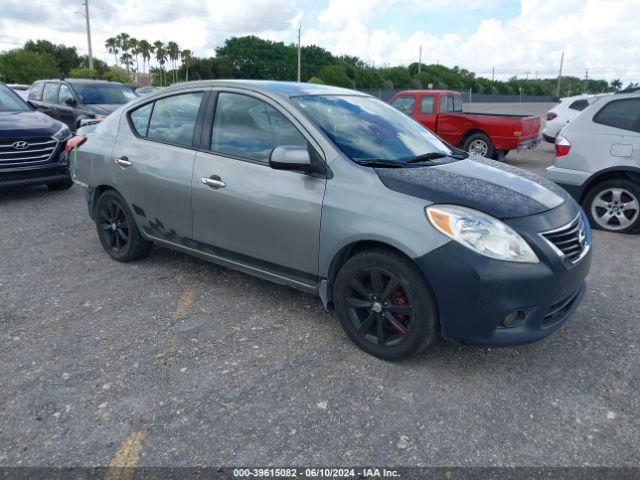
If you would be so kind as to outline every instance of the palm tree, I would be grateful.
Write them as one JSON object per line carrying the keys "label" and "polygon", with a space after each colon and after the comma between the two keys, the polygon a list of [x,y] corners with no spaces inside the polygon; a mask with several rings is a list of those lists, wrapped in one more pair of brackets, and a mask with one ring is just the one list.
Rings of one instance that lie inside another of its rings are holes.
{"label": "palm tree", "polygon": [[156,61],[159,63],[161,72],[162,83],[163,87],[165,84],[164,65],[167,58],[167,54],[163,42],[159,41],[154,42],[155,56]]}
{"label": "palm tree", "polygon": [[148,64],[152,54],[155,50],[153,46],[149,42],[145,40],[140,40],[138,43],[138,49],[143,59],[143,71],[145,71],[145,64],[149,66]]}
{"label": "palm tree", "polygon": [[181,52],[181,56],[183,64],[186,70],[186,75],[185,80],[189,82],[189,68],[194,65],[193,64],[193,60],[192,53],[190,50],[186,49]]}
{"label": "palm tree", "polygon": [[[122,32],[124,33],[121,33],[116,37],[118,41],[119,45],[120,48],[123,53],[123,54],[127,54],[131,47],[131,46],[130,42],[131,38],[129,34]],[[130,64],[126,64],[127,72],[128,74],[129,72]]]}
{"label": "palm tree", "polygon": [[172,63],[173,70],[173,74],[174,82],[177,82],[176,71],[177,66],[176,63],[179,58],[180,54],[180,50],[178,45],[176,42],[170,41],[167,45],[167,50],[168,56]]}
{"label": "palm tree", "polygon": [[128,74],[133,63],[133,58],[131,54],[129,53],[123,53],[120,57],[120,63],[126,67],[127,72]]}
{"label": "palm tree", "polygon": [[136,75],[135,76],[137,82],[137,75],[139,71],[139,56],[140,52],[139,47],[139,42],[136,38],[132,38],[128,41],[131,47],[131,54],[135,60],[136,69],[135,70]]}
{"label": "palm tree", "polygon": [[105,42],[105,46],[110,54],[114,54],[115,62],[116,66],[118,63],[118,58],[117,56],[119,52],[119,43],[118,38],[114,37],[109,37]]}

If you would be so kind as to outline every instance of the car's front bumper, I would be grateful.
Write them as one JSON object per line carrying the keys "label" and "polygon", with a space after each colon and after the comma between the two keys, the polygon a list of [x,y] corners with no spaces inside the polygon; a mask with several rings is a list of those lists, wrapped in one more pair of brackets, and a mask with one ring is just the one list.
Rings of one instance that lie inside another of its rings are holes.
{"label": "car's front bumper", "polygon": [[[572,204],[572,208],[560,207],[544,214],[507,222],[527,240],[541,260],[538,264],[508,262],[491,259],[480,255],[453,241],[416,260],[431,285],[436,298],[443,337],[448,340],[466,344],[498,345],[514,345],[532,342],[548,336],[569,319],[584,296],[585,282],[591,263],[591,249],[574,265],[568,268],[561,258],[538,233],[570,222],[578,210],[573,202],[564,202]],[[517,312],[519,323],[509,329],[505,324],[505,319],[513,312]]]}
{"label": "car's front bumper", "polygon": [[57,161],[50,162],[42,164],[7,169],[5,168],[0,169],[0,189],[5,189],[33,185],[40,185],[58,183],[70,179],[69,165],[66,154],[63,152],[58,154]]}

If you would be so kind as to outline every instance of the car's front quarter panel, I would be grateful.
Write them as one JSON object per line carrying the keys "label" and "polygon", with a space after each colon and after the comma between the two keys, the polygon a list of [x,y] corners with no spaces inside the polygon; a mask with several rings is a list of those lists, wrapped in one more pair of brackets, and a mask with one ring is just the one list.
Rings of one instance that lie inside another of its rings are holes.
{"label": "car's front quarter panel", "polygon": [[319,269],[321,277],[328,278],[332,262],[343,249],[358,242],[369,241],[378,242],[396,248],[410,258],[416,258],[451,241],[434,229],[426,218],[425,208],[430,202],[394,191],[386,188],[373,168],[360,166],[341,156],[330,165],[335,176],[327,182],[323,208],[320,241]]}

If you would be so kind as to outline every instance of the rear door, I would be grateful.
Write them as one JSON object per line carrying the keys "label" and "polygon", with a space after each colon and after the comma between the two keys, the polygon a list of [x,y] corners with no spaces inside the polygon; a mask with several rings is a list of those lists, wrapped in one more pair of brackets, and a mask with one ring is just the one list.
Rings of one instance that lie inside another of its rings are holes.
{"label": "rear door", "polygon": [[[640,97],[609,101],[593,117],[592,134],[599,136],[599,142],[609,151],[602,154],[609,154],[611,164],[617,166],[629,166],[640,168]],[[592,164],[594,168],[598,165]]]}
{"label": "rear door", "polygon": [[59,119],[58,113],[56,109],[57,104],[58,100],[60,82],[46,82],[44,88],[42,96],[42,102],[38,105],[37,109],[42,112],[52,117],[52,118]]}
{"label": "rear door", "polygon": [[202,89],[161,97],[124,114],[121,118],[118,137],[112,153],[115,184],[128,202],[139,226],[150,236],[181,245],[187,245],[192,236],[191,193],[191,180],[195,158],[194,135],[197,118],[206,93]]}
{"label": "rear door", "polygon": [[58,101],[56,106],[55,106],[57,118],[68,126],[71,131],[75,131],[76,127],[74,120],[74,106],[66,103],[68,100],[75,101],[74,95],[69,86],[64,83],[61,83],[58,95]]}
{"label": "rear door", "polygon": [[[216,255],[262,270],[281,275],[308,285],[314,284],[317,278],[320,222],[326,179],[294,172],[270,169],[268,160],[271,150],[278,145],[308,145],[312,140],[291,115],[274,101],[261,95],[231,89],[218,92],[212,100],[211,112],[203,134],[203,151],[197,152],[193,174],[193,209],[194,237],[203,248]],[[219,187],[214,187],[203,183],[208,179],[217,180]]]}
{"label": "rear door", "polygon": [[414,117],[417,120],[424,126],[435,133],[436,129],[437,112],[436,109],[436,98],[435,94],[425,93],[417,96],[418,100]]}

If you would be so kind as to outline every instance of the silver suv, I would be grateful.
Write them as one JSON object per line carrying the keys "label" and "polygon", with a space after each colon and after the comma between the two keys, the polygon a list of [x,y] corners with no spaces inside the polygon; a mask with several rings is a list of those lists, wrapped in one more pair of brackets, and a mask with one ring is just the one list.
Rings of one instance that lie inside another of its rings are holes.
{"label": "silver suv", "polygon": [[555,142],[555,164],[548,168],[545,176],[561,185],[581,203],[589,218],[593,227],[605,230],[629,233],[640,231],[640,93],[606,95],[588,107],[576,118],[561,130]]}
{"label": "silver suv", "polygon": [[153,242],[319,296],[327,309],[335,310],[347,334],[360,348],[383,359],[396,360],[426,347],[440,334],[446,339],[465,343],[499,345],[527,343],[549,335],[570,317],[583,296],[591,258],[590,229],[580,208],[563,189],[539,176],[491,160],[467,158],[467,154],[448,145],[425,128],[380,100],[354,91],[319,85],[254,81],[210,81],[181,84],[149,95],[116,111],[84,137],[71,139],[74,180],[87,188],[88,211],[96,223],[99,240],[111,258],[126,262],[148,256]]}

